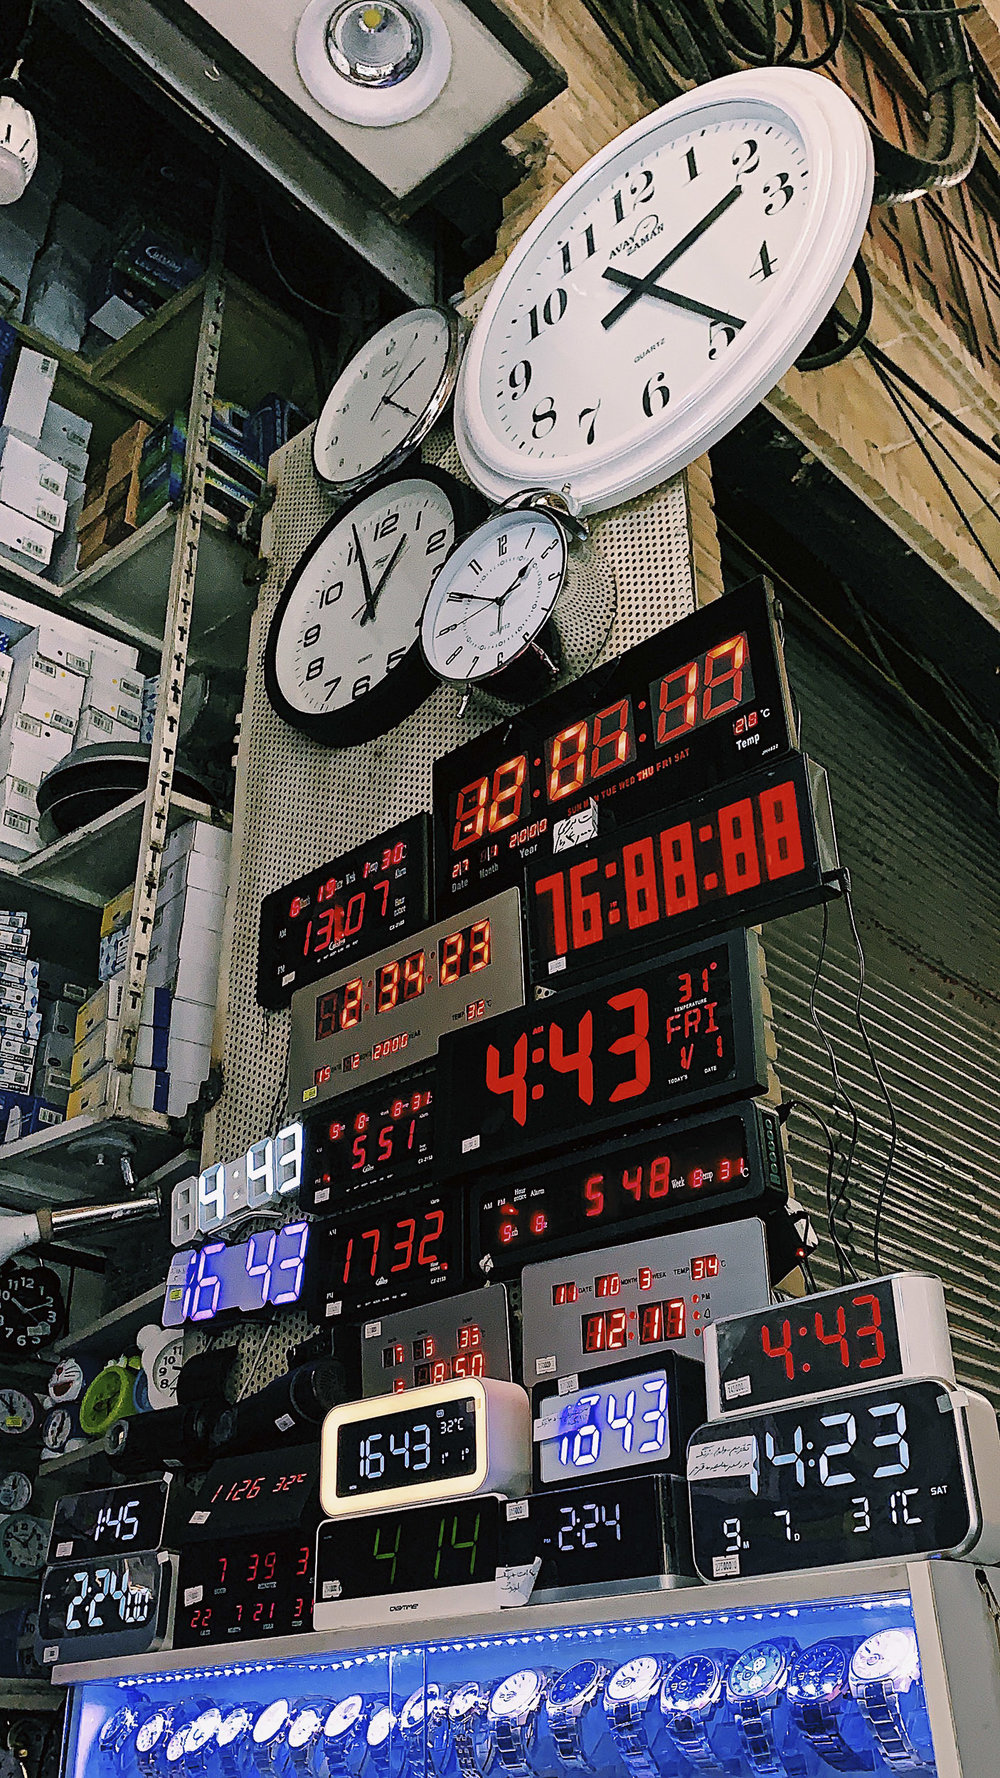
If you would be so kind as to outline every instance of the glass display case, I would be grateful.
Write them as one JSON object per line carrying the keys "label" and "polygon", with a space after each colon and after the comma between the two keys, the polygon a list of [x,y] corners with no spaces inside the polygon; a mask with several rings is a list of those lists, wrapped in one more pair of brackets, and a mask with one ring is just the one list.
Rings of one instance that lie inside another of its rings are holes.
{"label": "glass display case", "polygon": [[196,1663],[170,1652],[55,1670],[56,1682],[73,1682],[61,1778],[167,1778],[170,1773],[255,1778],[278,1772],[316,1778],[496,1778],[564,1778],[567,1773],[594,1772],[613,1778],[686,1778],[696,1772],[817,1778],[830,1772],[920,1771],[942,1778],[981,1778],[995,1768],[1000,1735],[1000,1667],[988,1575],[965,1564],[932,1560],[676,1590],[672,1593],[524,1607],[432,1626],[426,1639],[398,1641],[400,1627],[388,1625],[369,1636],[312,1635],[202,1650]]}

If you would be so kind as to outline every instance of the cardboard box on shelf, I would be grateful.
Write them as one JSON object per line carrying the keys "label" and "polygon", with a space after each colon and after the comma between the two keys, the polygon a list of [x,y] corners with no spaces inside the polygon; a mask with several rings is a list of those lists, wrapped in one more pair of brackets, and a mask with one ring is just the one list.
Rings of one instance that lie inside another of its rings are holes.
{"label": "cardboard box on shelf", "polygon": [[66,1110],[66,1115],[68,1119],[85,1114],[91,1114],[101,1109],[107,1101],[113,1072],[110,1063],[69,1092]]}
{"label": "cardboard box on shelf", "polygon": [[54,662],[35,652],[33,636],[29,636],[14,644],[10,651],[13,666],[9,696],[12,702],[23,714],[34,718],[43,724],[74,734],[82,706],[87,682],[83,674]]}
{"label": "cardboard box on shelf", "polygon": [[86,480],[88,506],[132,473],[141,460],[143,446],[151,430],[149,423],[138,419],[134,424],[116,438],[103,457],[90,462]]}
{"label": "cardboard box on shelf", "polygon": [[5,1144],[64,1120],[65,1113],[64,1108],[47,1102],[37,1095],[20,1093],[13,1090],[0,1090],[0,1142]]}
{"label": "cardboard box on shelf", "polygon": [[37,787],[43,777],[72,749],[72,736],[33,717],[20,714],[11,717],[8,711],[0,725],[0,768],[6,776],[20,778]]}
{"label": "cardboard box on shelf", "polygon": [[37,1010],[39,1002],[39,988],[29,983],[22,983],[0,980],[0,1009],[8,1009],[30,1013]]}
{"label": "cardboard box on shelf", "polygon": [[138,737],[138,726],[126,720],[117,720],[109,716],[103,711],[85,707],[78,722],[75,743],[76,748],[94,744],[101,744],[111,741],[135,741]]}
{"label": "cardboard box on shelf", "polygon": [[32,855],[40,849],[42,844],[37,823],[25,815],[6,809],[0,816],[0,855],[15,862]]}
{"label": "cardboard box on shelf", "polygon": [[27,912],[20,910],[0,909],[0,928],[26,929],[29,925]]}
{"label": "cardboard box on shelf", "polygon": [[37,1041],[42,1036],[40,1011],[29,1012],[0,1005],[0,1031],[3,1035],[20,1036]]}
{"label": "cardboard box on shelf", "polygon": [[5,426],[30,444],[39,444],[58,368],[56,359],[22,346],[18,354],[8,395],[2,418]]}
{"label": "cardboard box on shelf", "polygon": [[71,1048],[75,1042],[77,1018],[80,1008],[77,1002],[62,998],[55,999],[43,998],[40,1003],[40,1013],[42,1034],[52,1033],[69,1039]]}
{"label": "cardboard box on shelf", "polygon": [[0,980],[20,983],[31,986],[37,986],[39,971],[38,961],[22,955],[15,955],[5,950],[0,956]]}
{"label": "cardboard box on shelf", "polygon": [[37,1042],[23,1034],[3,1033],[0,1037],[0,1058],[17,1062],[33,1063],[36,1056]]}
{"label": "cardboard box on shelf", "polygon": [[229,829],[207,821],[191,820],[179,825],[170,836],[164,849],[163,863],[166,868],[177,858],[188,852],[203,852],[222,858],[228,869],[231,847],[231,834]]}
{"label": "cardboard box on shelf", "polygon": [[63,498],[67,498],[68,471],[36,448],[8,430],[5,426],[0,426],[0,475],[8,473],[19,480],[34,484],[40,491]]}
{"label": "cardboard box on shelf", "polygon": [[151,944],[147,978],[153,985],[169,987],[176,999],[197,1002],[214,1007],[218,985],[218,971],[221,948],[221,932],[202,929],[192,930],[188,936],[186,927],[185,935],[178,949],[172,952],[169,945]]}
{"label": "cardboard box on shelf", "polygon": [[[119,1020],[115,1018],[96,1025],[81,1042],[71,1049],[70,1086],[75,1086],[109,1062],[113,1061],[118,1042]],[[166,1067],[168,1036],[166,1029],[140,1023],[137,1039],[135,1065],[147,1067]]]}
{"label": "cardboard box on shelf", "polygon": [[39,961],[39,994],[42,1001],[63,1002],[82,1004],[93,990],[93,981],[81,982],[75,975],[42,957]]}
{"label": "cardboard box on shelf", "polygon": [[165,1071],[137,1067],[133,1071],[131,1079],[130,1096],[132,1104],[138,1108],[167,1113],[169,1108],[169,1096],[170,1086],[169,1077]]}
{"label": "cardboard box on shelf", "polygon": [[123,668],[120,662],[113,657],[95,649],[92,659],[84,701],[86,705],[101,709],[113,715],[116,705],[127,703],[134,708],[137,715],[141,709],[144,681],[142,675],[135,671]]}
{"label": "cardboard box on shelf", "polygon": [[[48,613],[41,614],[26,604],[25,609],[37,623],[36,653],[85,675],[91,672],[95,653],[114,656],[123,671],[133,670],[138,659],[138,650],[134,645],[118,641],[80,623],[57,619]],[[0,602],[0,616],[5,614]]]}
{"label": "cardboard box on shelf", "polygon": [[11,676],[14,668],[9,653],[0,653],[0,717],[5,711]]}
{"label": "cardboard box on shelf", "polygon": [[15,473],[0,466],[0,502],[20,512],[58,534],[64,530],[67,517],[67,503],[65,499],[40,488],[34,479],[22,479]]}
{"label": "cardboard box on shelf", "polygon": [[[120,1016],[125,986],[123,979],[112,978],[102,984],[77,1011],[74,1032],[76,1045],[82,1043],[96,1027],[107,1022],[115,1022]],[[149,987],[144,990],[141,1023],[166,1031],[170,1023],[171,997],[168,990]]]}
{"label": "cardboard box on shelf", "polygon": [[0,934],[0,956],[9,957],[26,958],[30,944],[30,928],[4,928]]}
{"label": "cardboard box on shelf", "polygon": [[174,997],[170,1007],[169,1027],[171,1039],[210,1049],[212,1040],[215,1016],[215,1004],[182,1000]]}
{"label": "cardboard box on shelf", "polygon": [[129,884],[106,902],[103,909],[100,932],[102,938],[120,930],[130,922],[135,890],[134,884]]}
{"label": "cardboard box on shelf", "polygon": [[0,504],[0,553],[20,566],[34,572],[48,565],[51,559],[54,535],[52,530],[10,506]]}
{"label": "cardboard box on shelf", "polygon": [[50,1065],[58,1070],[70,1071],[74,1049],[73,1033],[49,1031],[41,1036],[37,1046],[37,1062],[39,1067],[46,1067]]}
{"label": "cardboard box on shelf", "polygon": [[12,776],[6,776],[0,782],[0,815],[8,810],[27,818],[29,822],[38,823],[38,811],[36,799],[36,787],[23,778]]}
{"label": "cardboard box on shelf", "polygon": [[50,399],[46,408],[39,439],[40,448],[74,475],[85,479],[88,459],[88,447],[93,424],[81,416],[61,406]]}
{"label": "cardboard box on shelf", "polygon": [[7,1088],[22,1092],[29,1092],[32,1083],[33,1068],[30,1064],[14,1062],[0,1057],[0,1087]]}

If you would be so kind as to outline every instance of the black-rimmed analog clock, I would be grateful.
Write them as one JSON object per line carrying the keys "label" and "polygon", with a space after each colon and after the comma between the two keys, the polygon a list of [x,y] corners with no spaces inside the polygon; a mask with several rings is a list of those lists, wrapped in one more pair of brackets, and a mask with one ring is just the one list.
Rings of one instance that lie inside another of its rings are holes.
{"label": "black-rimmed analog clock", "polygon": [[31,1353],[47,1345],[62,1331],[65,1319],[65,1306],[60,1279],[51,1267],[10,1259],[0,1266],[0,1354]]}
{"label": "black-rimmed analog clock", "polygon": [[481,497],[444,471],[421,466],[414,473],[374,483],[340,507],[305,551],[282,592],[269,632],[265,652],[265,685],[270,702],[284,720],[317,741],[332,746],[357,745],[397,725],[429,696],[436,683],[423,658],[418,634],[423,602],[456,541],[486,510]]}

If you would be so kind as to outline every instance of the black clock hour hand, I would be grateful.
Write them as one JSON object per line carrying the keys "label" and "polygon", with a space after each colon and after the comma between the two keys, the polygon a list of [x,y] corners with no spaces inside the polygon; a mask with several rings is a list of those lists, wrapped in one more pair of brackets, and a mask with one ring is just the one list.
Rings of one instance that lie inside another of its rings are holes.
{"label": "black clock hour hand", "polygon": [[533,565],[532,561],[530,560],[523,566],[514,580],[497,602],[498,604],[502,604],[521,583]]}
{"label": "black clock hour hand", "polygon": [[356,525],[352,524],[352,535],[356,549],[365,602],[364,613],[361,618],[362,622],[373,620],[375,616],[375,611],[370,578]]}
{"label": "black clock hour hand", "polygon": [[660,284],[649,285],[642,279],[614,268],[607,268],[603,275],[610,281],[630,289],[641,288],[641,294],[656,298],[678,308],[739,330],[746,324],[744,320],[712,306],[664,288]]}
{"label": "black clock hour hand", "polygon": [[[644,295],[655,294],[654,286],[659,278],[677,262],[690,248],[731,206],[742,194],[742,185],[736,184],[641,280],[602,318],[602,326],[606,331]],[[608,277],[610,267],[605,269],[604,278]]]}
{"label": "black clock hour hand", "polygon": [[377,602],[389,576],[407,540],[407,534],[403,533],[389,561],[370,597],[370,607],[361,618],[361,624],[375,619]]}

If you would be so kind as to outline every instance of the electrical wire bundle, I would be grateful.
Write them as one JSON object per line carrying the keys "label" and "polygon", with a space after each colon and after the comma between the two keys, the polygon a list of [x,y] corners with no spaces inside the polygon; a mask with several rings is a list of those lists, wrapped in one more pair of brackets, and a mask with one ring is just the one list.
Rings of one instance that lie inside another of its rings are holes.
{"label": "electrical wire bundle", "polygon": [[[810,10],[809,21],[826,34],[821,47],[810,56],[806,36],[806,10],[801,0],[677,0],[585,0],[607,35],[659,104],[709,80],[747,68],[778,66],[819,69],[833,61],[848,28],[848,0],[831,0]],[[975,7],[942,0],[853,0],[854,4],[876,15],[926,95],[927,135],[921,155],[876,136],[876,203],[908,202],[927,191],[961,182],[971,170],[978,148],[977,94],[971,56],[962,18]]]}

